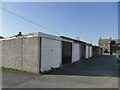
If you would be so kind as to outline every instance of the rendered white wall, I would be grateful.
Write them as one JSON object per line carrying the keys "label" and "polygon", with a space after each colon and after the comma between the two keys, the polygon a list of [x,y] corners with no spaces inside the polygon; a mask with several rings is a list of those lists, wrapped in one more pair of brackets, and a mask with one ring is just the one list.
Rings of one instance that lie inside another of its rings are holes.
{"label": "rendered white wall", "polygon": [[80,48],[79,44],[73,44],[72,47],[72,62],[75,62],[79,60],[80,58]]}
{"label": "rendered white wall", "polygon": [[52,69],[51,68],[51,67],[55,68],[60,67],[61,61],[61,57],[62,59],[61,54],[61,41],[54,40],[45,38],[42,38],[41,41],[41,70],[42,72],[48,70]]}

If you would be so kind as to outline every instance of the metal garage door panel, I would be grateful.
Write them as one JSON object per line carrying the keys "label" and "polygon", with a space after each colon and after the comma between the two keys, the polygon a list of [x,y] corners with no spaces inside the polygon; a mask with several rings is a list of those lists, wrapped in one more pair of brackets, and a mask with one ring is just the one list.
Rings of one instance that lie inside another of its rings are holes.
{"label": "metal garage door panel", "polygon": [[72,62],[72,43],[63,41],[62,44],[62,65],[68,64]]}
{"label": "metal garage door panel", "polygon": [[41,71],[44,71],[49,70],[53,67],[54,68],[60,67],[61,61],[61,42],[56,40],[46,39],[47,38],[42,38],[41,43]]}
{"label": "metal garage door panel", "polygon": [[73,49],[72,58],[72,62],[75,62],[79,60],[80,57],[79,54],[80,56],[79,51],[79,44],[73,44]]}
{"label": "metal garage door panel", "polygon": [[90,46],[90,57],[92,57],[92,46]]}
{"label": "metal garage door panel", "polygon": [[2,67],[2,41],[0,41],[0,67]]}

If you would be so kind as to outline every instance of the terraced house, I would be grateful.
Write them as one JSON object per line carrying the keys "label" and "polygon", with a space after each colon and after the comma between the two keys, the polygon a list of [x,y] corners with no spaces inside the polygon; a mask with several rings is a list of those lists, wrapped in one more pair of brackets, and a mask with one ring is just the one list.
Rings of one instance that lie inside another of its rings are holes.
{"label": "terraced house", "polygon": [[120,39],[111,39],[113,38],[107,39],[102,39],[100,38],[98,42],[100,48],[101,47],[103,49],[103,53],[102,51],[103,55],[113,55],[117,53],[117,52],[120,48]]}

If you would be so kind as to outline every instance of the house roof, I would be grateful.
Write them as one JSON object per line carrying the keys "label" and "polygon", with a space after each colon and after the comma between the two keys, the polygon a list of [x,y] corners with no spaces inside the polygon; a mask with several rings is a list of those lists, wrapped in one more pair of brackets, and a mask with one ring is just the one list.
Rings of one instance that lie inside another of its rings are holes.
{"label": "house roof", "polygon": [[120,39],[99,39],[99,44],[106,44],[104,43],[110,44],[111,42],[111,40],[116,42],[117,44],[120,43]]}
{"label": "house roof", "polygon": [[106,43],[110,44],[111,39],[99,39],[99,44],[103,44]]}

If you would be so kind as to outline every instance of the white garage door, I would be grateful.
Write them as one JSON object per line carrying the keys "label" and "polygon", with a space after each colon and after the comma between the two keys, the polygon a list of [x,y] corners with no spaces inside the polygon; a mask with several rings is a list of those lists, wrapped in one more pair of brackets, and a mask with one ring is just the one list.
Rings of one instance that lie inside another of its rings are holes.
{"label": "white garage door", "polygon": [[92,57],[92,46],[90,46],[90,57]]}
{"label": "white garage door", "polygon": [[60,67],[61,61],[61,42],[56,40],[46,39],[47,38],[42,38],[41,43],[41,71],[44,71],[49,70],[53,67],[54,68]]}
{"label": "white garage door", "polygon": [[89,58],[89,48],[90,47],[86,46],[86,58]]}
{"label": "white garage door", "polygon": [[79,47],[80,49],[79,44],[73,44],[72,51],[72,62],[75,62],[79,60],[80,58],[80,54],[79,51],[80,53]]}
{"label": "white garage door", "polygon": [[0,41],[0,67],[2,67],[2,41]]}

